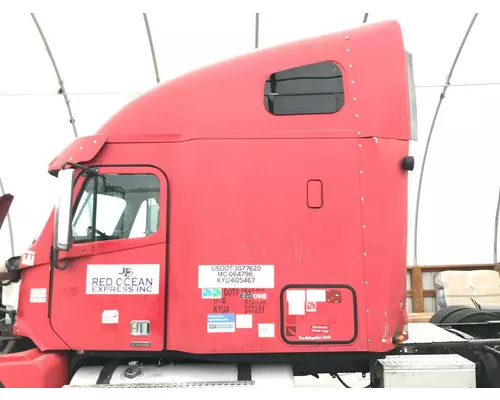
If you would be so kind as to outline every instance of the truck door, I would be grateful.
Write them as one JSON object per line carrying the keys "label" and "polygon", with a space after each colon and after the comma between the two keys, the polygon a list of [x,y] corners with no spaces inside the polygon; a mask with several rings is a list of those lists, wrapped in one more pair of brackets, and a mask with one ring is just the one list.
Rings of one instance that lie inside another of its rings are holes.
{"label": "truck door", "polygon": [[73,245],[59,262],[60,269],[53,270],[50,294],[50,317],[52,328],[70,348],[77,350],[131,350],[156,351],[164,349],[166,312],[166,295],[168,188],[167,177],[160,169],[148,166],[98,167],[99,176],[79,176],[76,186],[79,190],[73,210]]}

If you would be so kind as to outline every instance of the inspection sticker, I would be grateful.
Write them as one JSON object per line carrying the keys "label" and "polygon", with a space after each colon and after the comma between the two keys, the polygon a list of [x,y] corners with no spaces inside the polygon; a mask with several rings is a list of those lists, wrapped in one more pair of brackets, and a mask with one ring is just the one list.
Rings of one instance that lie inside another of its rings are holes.
{"label": "inspection sticker", "polygon": [[218,299],[222,298],[222,290],[220,289],[215,289],[206,288],[202,289],[202,299]]}
{"label": "inspection sticker", "polygon": [[103,264],[101,265],[87,265],[86,290],[86,295],[135,295],[139,294],[144,295],[154,295],[159,294],[159,286],[160,264]]}
{"label": "inspection sticker", "polygon": [[207,314],[207,333],[228,333],[235,332],[235,314]]}
{"label": "inspection sticker", "polygon": [[30,303],[45,303],[46,301],[47,296],[47,292],[46,288],[31,288],[30,291]]}
{"label": "inspection sticker", "polygon": [[220,288],[237,288],[241,289],[248,288],[253,288],[274,289],[274,265],[199,265],[198,270],[198,288],[202,289],[215,287]]}

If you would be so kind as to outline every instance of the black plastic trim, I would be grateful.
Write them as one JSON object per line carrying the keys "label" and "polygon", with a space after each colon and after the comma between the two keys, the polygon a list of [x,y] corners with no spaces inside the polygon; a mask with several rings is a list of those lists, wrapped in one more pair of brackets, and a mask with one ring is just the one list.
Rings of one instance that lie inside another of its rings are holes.
{"label": "black plastic trim", "polygon": [[104,385],[109,384],[114,372],[118,366],[119,364],[119,360],[112,360],[104,366],[101,370],[97,380],[96,383],[98,385]]}
{"label": "black plastic trim", "polygon": [[[356,340],[358,335],[358,322],[357,299],[356,292],[350,285],[342,284],[291,284],[283,287],[280,292],[280,336],[285,343],[292,345],[301,345],[308,346],[327,345],[350,344]],[[353,337],[349,340],[343,341],[291,341],[287,339],[285,334],[284,311],[284,297],[286,290],[293,288],[300,289],[347,289],[352,292],[353,298],[354,331]]]}
{"label": "black plastic trim", "polygon": [[244,363],[246,364],[238,364],[238,371],[237,380],[240,381],[251,381],[252,379],[251,372],[251,368],[250,364]]}

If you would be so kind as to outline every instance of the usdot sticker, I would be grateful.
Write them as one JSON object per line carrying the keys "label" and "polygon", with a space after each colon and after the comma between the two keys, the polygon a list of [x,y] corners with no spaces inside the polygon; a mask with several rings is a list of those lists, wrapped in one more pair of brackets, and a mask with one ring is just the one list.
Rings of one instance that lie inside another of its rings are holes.
{"label": "usdot sticker", "polygon": [[198,270],[198,288],[202,289],[207,288],[257,288],[270,289],[274,288],[274,265],[199,265]]}
{"label": "usdot sticker", "polygon": [[228,333],[235,332],[235,314],[207,314],[207,333]]}
{"label": "usdot sticker", "polygon": [[239,329],[252,328],[252,314],[237,314],[236,317],[236,328]]}
{"label": "usdot sticker", "polygon": [[144,295],[155,295],[159,293],[159,286],[160,264],[103,264],[101,265],[87,265],[86,288],[86,294],[91,295],[99,294],[104,295],[124,295],[131,294],[135,295],[139,294]]}
{"label": "usdot sticker", "polygon": [[202,299],[218,299],[222,298],[222,289],[216,289],[204,288],[206,289],[202,289]]}
{"label": "usdot sticker", "polygon": [[30,303],[45,303],[46,301],[46,292],[47,292],[46,288],[31,288],[30,291]]}
{"label": "usdot sticker", "polygon": [[117,324],[119,321],[119,314],[118,310],[103,310],[102,315],[102,324]]}
{"label": "usdot sticker", "polygon": [[258,336],[262,338],[268,338],[275,337],[275,327],[274,323],[259,323],[258,326]]}

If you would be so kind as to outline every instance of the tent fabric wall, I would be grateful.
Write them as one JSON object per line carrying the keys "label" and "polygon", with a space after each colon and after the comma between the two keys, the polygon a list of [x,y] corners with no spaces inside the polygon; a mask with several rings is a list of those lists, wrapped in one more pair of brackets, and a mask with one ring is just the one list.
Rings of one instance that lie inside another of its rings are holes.
{"label": "tent fabric wall", "polygon": [[[480,13],[464,47],[439,114],[428,156],[421,196],[418,257],[419,264],[492,263],[495,217],[500,181],[500,169],[496,160],[500,147],[496,101],[500,93],[500,54],[494,51],[500,27],[494,16]],[[28,246],[44,224],[54,201],[55,179],[46,173],[49,161],[74,138],[68,114],[53,67],[31,16],[27,13],[1,13],[0,19],[0,54],[4,55],[0,68],[0,174],[6,191],[15,195],[11,216],[14,228],[16,254]],[[78,12],[64,17],[49,13],[36,14],[56,61],[67,91],[79,135],[90,135],[114,113],[132,99],[157,84],[147,32],[142,13],[126,13],[115,14]],[[401,24],[407,50],[413,53],[418,106],[419,141],[411,143],[411,153],[416,158],[416,168],[410,174],[408,264],[412,264],[415,203],[422,156],[432,120],[447,73],[473,15],[469,12],[445,14],[369,14],[367,23],[394,18]],[[255,50],[255,13],[233,13],[231,18],[218,14],[149,13],[148,20],[155,49],[159,75],[163,81],[208,64]],[[364,13],[344,12],[328,13],[302,12],[298,13],[259,13],[259,48],[358,26],[363,23]],[[0,231],[0,260],[10,256],[8,228]]]}

